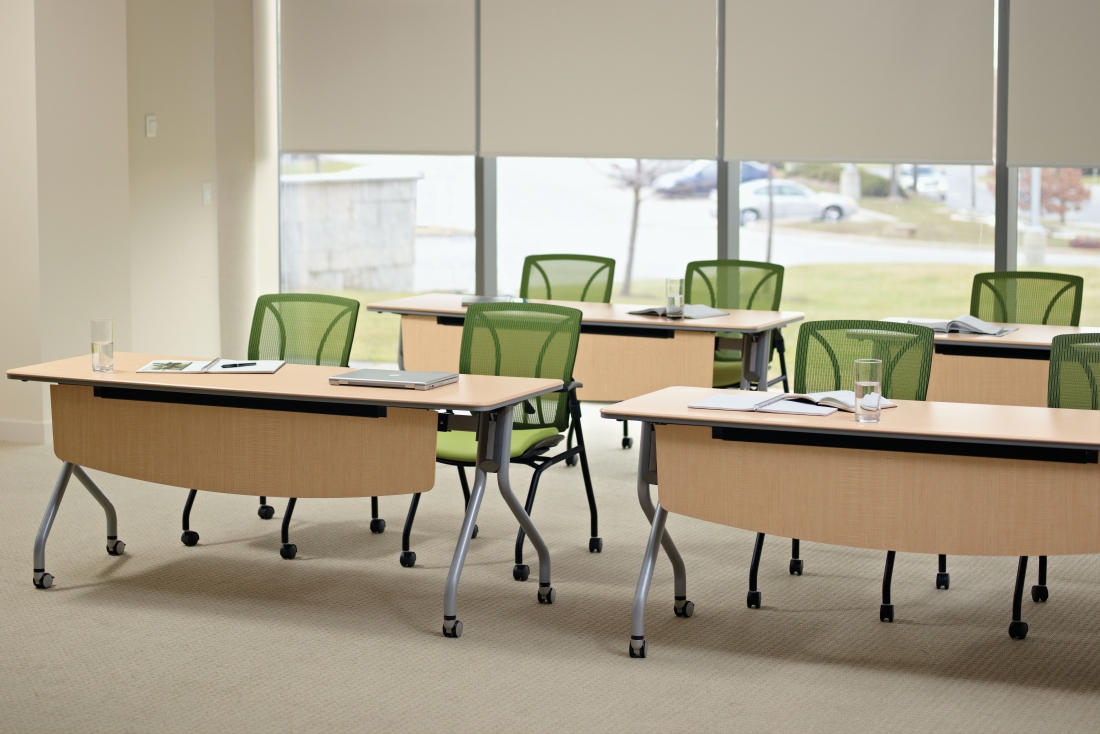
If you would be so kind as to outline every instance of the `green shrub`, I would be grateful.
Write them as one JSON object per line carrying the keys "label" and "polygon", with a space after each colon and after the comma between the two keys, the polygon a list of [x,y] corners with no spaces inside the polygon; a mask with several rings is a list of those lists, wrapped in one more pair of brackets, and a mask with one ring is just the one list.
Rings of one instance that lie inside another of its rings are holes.
{"label": "green shrub", "polygon": [[890,179],[869,172],[865,170],[860,170],[861,184],[861,195],[865,197],[888,197],[890,193]]}
{"label": "green shrub", "polygon": [[834,183],[839,183],[842,166],[838,164],[814,162],[798,163],[789,173],[789,175],[808,179]]}

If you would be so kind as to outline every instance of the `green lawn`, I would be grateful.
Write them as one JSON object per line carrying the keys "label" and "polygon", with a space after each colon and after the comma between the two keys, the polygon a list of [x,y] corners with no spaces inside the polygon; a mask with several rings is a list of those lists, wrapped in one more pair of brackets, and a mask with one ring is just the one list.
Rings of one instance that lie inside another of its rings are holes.
{"label": "green lawn", "polygon": [[898,228],[895,223],[878,221],[856,222],[845,220],[833,223],[816,221],[810,222],[786,223],[782,226],[825,232],[938,242],[982,244],[992,247],[994,236],[994,226],[973,222],[951,220],[951,210],[941,203],[921,197],[908,198],[895,202],[884,198],[864,197],[858,202],[861,208],[898,217],[900,223],[915,225],[915,230],[911,235]]}
{"label": "green lawn", "polygon": [[[807,320],[843,318],[879,319],[891,316],[949,318],[969,312],[970,292],[973,274],[988,269],[977,265],[845,264],[793,266],[786,269],[782,309],[805,312]],[[397,315],[368,312],[360,311],[352,355],[353,361],[396,362],[399,319]],[[1100,268],[1057,268],[1059,272],[1081,275],[1086,280],[1081,324],[1100,325]],[[655,304],[662,302],[664,281],[634,282],[631,296],[621,296],[619,283],[612,300],[623,303]],[[408,294],[366,291],[343,291],[338,294],[359,300],[363,305]],[[785,330],[792,352],[797,334],[797,326]]]}

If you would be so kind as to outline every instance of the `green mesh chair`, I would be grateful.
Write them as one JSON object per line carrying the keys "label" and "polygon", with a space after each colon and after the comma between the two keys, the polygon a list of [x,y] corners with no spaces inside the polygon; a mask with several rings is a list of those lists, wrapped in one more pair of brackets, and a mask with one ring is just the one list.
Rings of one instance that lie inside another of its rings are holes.
{"label": "green mesh chair", "polygon": [[[602,552],[602,540],[598,537],[597,512],[585,450],[576,390],[580,385],[571,379],[580,331],[581,312],[576,309],[547,304],[481,303],[468,307],[463,328],[460,358],[460,373],[561,379],[565,384],[561,391],[527,401],[514,411],[510,462],[529,466],[534,470],[525,505],[526,513],[531,514],[539,481],[545,469],[572,457],[579,457],[590,512],[591,530],[589,552]],[[476,435],[468,431],[439,432],[437,440],[437,462],[457,467],[466,503],[470,500],[465,469],[476,464]],[[417,555],[410,548],[410,535],[420,497],[414,493],[405,523],[400,560],[402,566],[413,567]],[[521,528],[516,539],[514,578],[522,581],[529,577],[529,567],[523,563],[524,532]],[[546,453],[564,440],[562,432],[571,427],[575,430],[577,445],[551,456]]]}
{"label": "green mesh chair", "polygon": [[610,302],[615,266],[615,259],[584,255],[562,254],[545,254],[525,257],[520,288],[520,298],[530,299],[606,303]]}
{"label": "green mesh chair", "polygon": [[[709,260],[690,262],[687,267],[685,279],[685,303],[705,305],[719,309],[764,310],[777,311],[780,307],[785,267],[776,264],[739,260]],[[726,387],[740,385],[742,377],[742,356],[740,350],[716,349],[713,370],[713,387]],[[781,374],[768,381],[767,387],[782,381],[784,390],[789,392],[785,358],[785,348],[780,328],[773,331],[772,350],[778,352]],[[742,335],[733,333],[719,333],[719,337],[740,339]]]}
{"label": "green mesh chair", "polygon": [[[1073,334],[1057,336],[1052,341],[1048,378],[1048,407],[1055,408],[1085,410],[1100,410],[1100,334]],[[1012,620],[1008,634],[1015,639],[1024,639],[1028,630],[1028,625],[1021,621],[1023,592],[1028,557],[1020,557],[1013,599]],[[1031,595],[1034,602],[1043,603],[1049,599],[1047,584],[1047,556],[1039,556],[1038,584],[1032,586]]]}
{"label": "green mesh chair", "polygon": [[[276,294],[261,296],[257,301],[252,324],[247,356],[248,360],[284,360],[288,363],[347,367],[360,305],[358,301],[334,296],[307,294]],[[189,529],[189,517],[197,491],[191,488],[184,508],[182,522],[183,530],[182,543],[193,547],[199,540],[198,533]],[[288,530],[296,499],[290,498],[283,520],[281,556],[293,559],[297,548],[288,542]],[[372,532],[383,532],[385,521],[377,518],[377,498],[372,498]],[[266,504],[266,497],[260,496],[258,514],[263,519],[272,519],[275,509]]]}
{"label": "green mesh chair", "polygon": [[[805,322],[800,326],[795,360],[794,393],[806,393],[849,389],[853,387],[854,359],[882,359],[883,367],[883,396],[890,399],[922,401],[926,399],[934,347],[934,332],[926,326],[866,320],[830,320]],[[758,571],[764,538],[764,533],[757,533],[750,569],[748,607],[760,609],[761,595],[757,588]],[[893,610],[889,597],[895,551],[888,551],[883,583],[883,604],[879,617],[892,622]],[[799,539],[792,539],[792,556],[788,571],[793,575],[802,575],[803,563],[799,556]]]}
{"label": "green mesh chair", "polygon": [[975,274],[973,283],[970,313],[974,316],[991,322],[1072,326],[1079,326],[1084,284],[1081,276],[1041,272],[991,272]]}

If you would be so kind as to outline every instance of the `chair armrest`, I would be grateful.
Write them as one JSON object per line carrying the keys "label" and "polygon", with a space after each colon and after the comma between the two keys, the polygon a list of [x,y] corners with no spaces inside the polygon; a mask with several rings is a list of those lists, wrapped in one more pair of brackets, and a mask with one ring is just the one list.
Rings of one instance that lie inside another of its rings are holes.
{"label": "chair armrest", "polygon": [[573,380],[568,383],[564,385],[560,392],[571,392],[575,390],[583,387],[583,383]]}

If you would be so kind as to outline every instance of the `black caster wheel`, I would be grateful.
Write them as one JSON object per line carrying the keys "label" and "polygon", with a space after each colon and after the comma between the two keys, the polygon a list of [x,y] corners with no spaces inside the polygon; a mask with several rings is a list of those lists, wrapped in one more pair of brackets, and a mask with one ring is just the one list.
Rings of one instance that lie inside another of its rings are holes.
{"label": "black caster wheel", "polygon": [[455,620],[452,627],[449,630],[445,622],[442,629],[443,631],[443,635],[448,638],[457,638],[461,636],[462,632],[462,624],[460,620]]}
{"label": "black caster wheel", "polygon": [[950,574],[946,572],[937,573],[936,580],[936,588],[945,590],[949,589],[950,583]]}
{"label": "black caster wheel", "polygon": [[628,449],[632,448],[633,444],[633,437],[624,437],[622,440],[622,449]]}
{"label": "black caster wheel", "polygon": [[33,583],[36,588],[43,589],[49,589],[52,585],[54,578],[50,573],[43,573],[41,576],[33,579]]}
{"label": "black caster wheel", "polygon": [[578,459],[576,455],[566,458],[566,465],[571,467],[577,465]]}
{"label": "black caster wheel", "polygon": [[386,525],[385,519],[377,518],[371,520],[370,525],[370,531],[374,534],[380,534],[384,532]]}
{"label": "black caster wheel", "polygon": [[415,552],[409,551],[403,551],[400,555],[399,560],[402,567],[410,568],[414,566],[416,561],[416,556]]}
{"label": "black caster wheel", "polygon": [[125,543],[120,540],[112,540],[114,541],[109,541],[106,547],[107,553],[112,556],[121,556],[125,551]]}
{"label": "black caster wheel", "polygon": [[880,622],[891,623],[894,621],[894,604],[882,604],[880,607]]}
{"label": "black caster wheel", "polygon": [[199,539],[199,534],[194,531],[184,531],[181,536],[181,540],[185,546],[195,546]]}
{"label": "black caster wheel", "polygon": [[518,581],[525,581],[529,578],[530,570],[529,566],[525,564],[520,565],[515,565],[513,569],[513,578]]}
{"label": "black caster wheel", "polygon": [[674,605],[674,612],[677,617],[690,618],[694,612],[694,603],[690,601],[678,602]]}
{"label": "black caster wheel", "polygon": [[589,543],[589,549],[590,553],[602,553],[602,538],[590,538]]}
{"label": "black caster wheel", "polygon": [[259,517],[264,520],[268,520],[273,518],[274,514],[274,507],[269,505],[263,504],[265,505],[260,505],[257,512]]}
{"label": "black caster wheel", "polygon": [[477,537],[478,533],[478,527],[475,523],[475,525],[471,534],[471,539],[475,539]]}
{"label": "black caster wheel", "polygon": [[761,592],[757,591],[748,591],[747,604],[748,608],[757,609],[761,609],[762,597]]}
{"label": "black caster wheel", "polygon": [[629,654],[631,658],[645,658],[647,651],[647,644],[645,640],[641,640],[639,646],[635,647],[638,641],[632,640],[629,647]]}
{"label": "black caster wheel", "polygon": [[538,602],[541,604],[553,604],[556,599],[556,592],[553,588],[548,586],[544,587],[539,587],[538,594]]}
{"label": "black caster wheel", "polygon": [[1026,636],[1028,632],[1028,626],[1026,622],[1018,621],[1014,621],[1010,623],[1009,630],[1009,637],[1015,640],[1023,640]]}
{"label": "black caster wheel", "polygon": [[297,548],[295,544],[291,544],[283,544],[280,548],[280,556],[284,559],[289,560],[295,558],[297,552]]}
{"label": "black caster wheel", "polygon": [[789,573],[792,575],[797,575],[801,576],[803,572],[803,559],[791,559],[789,566]]}
{"label": "black caster wheel", "polygon": [[1031,595],[1034,602],[1039,603],[1044,603],[1049,599],[1048,588],[1044,585],[1034,585],[1031,590]]}

